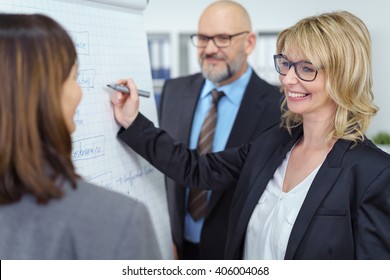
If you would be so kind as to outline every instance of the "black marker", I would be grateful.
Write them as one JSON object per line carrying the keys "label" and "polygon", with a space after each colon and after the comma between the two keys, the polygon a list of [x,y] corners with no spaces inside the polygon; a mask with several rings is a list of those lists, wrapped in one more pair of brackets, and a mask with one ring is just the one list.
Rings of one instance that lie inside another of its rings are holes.
{"label": "black marker", "polygon": [[[122,93],[130,94],[130,93],[129,89],[125,86],[117,84],[108,84],[107,86],[114,90],[118,91]],[[140,96],[149,98],[151,93],[143,90],[138,90],[139,97]]]}

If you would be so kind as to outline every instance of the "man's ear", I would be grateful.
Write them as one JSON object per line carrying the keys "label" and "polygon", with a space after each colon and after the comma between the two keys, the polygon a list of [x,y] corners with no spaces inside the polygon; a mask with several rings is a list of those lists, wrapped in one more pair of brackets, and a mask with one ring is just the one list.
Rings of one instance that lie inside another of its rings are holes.
{"label": "man's ear", "polygon": [[247,36],[245,44],[245,53],[248,55],[250,55],[253,51],[255,49],[257,36],[256,37],[256,33],[252,32],[250,32]]}

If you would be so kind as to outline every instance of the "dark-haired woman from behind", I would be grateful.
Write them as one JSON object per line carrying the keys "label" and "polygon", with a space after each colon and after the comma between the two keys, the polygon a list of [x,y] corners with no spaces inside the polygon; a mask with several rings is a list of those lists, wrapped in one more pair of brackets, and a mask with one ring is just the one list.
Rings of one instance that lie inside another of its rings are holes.
{"label": "dark-haired woman from behind", "polygon": [[76,173],[71,158],[71,134],[75,129],[73,118],[82,94],[81,89],[77,82],[77,57],[75,48],[69,35],[59,24],[47,16],[37,15],[0,14],[0,74],[2,78],[0,95],[0,259],[160,259],[161,255],[148,212],[144,205],[120,194],[108,191],[83,181]]}

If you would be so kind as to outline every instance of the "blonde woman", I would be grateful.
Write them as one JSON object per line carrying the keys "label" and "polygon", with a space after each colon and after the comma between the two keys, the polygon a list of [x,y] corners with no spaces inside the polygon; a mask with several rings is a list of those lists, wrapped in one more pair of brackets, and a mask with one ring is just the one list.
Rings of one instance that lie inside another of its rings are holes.
{"label": "blonde woman", "polygon": [[232,202],[225,259],[390,259],[390,156],[376,147],[364,134],[378,107],[373,105],[370,36],[365,24],[350,12],[334,12],[306,18],[280,33],[277,42],[277,53],[274,59],[284,95],[282,127],[277,126],[264,133],[255,141],[239,148],[202,156],[173,142],[167,134],[156,128],[138,112],[138,99],[136,87],[131,80],[121,82],[128,85],[133,94],[128,97],[117,93],[111,97],[117,120],[123,127],[118,137],[167,175],[185,186],[211,186],[217,190],[235,188],[235,195]]}

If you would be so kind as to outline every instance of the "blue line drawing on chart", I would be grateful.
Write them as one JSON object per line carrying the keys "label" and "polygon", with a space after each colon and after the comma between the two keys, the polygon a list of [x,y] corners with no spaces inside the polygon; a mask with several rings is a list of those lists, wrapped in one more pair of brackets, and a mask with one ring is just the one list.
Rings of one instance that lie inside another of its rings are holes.
{"label": "blue line drawing on chart", "polygon": [[105,152],[105,139],[104,135],[94,136],[96,137],[87,138],[75,141],[72,144],[73,148],[72,153],[72,159],[73,161],[93,159],[102,156],[104,156]]}
{"label": "blue line drawing on chart", "polygon": [[74,32],[76,31],[71,31],[69,32],[71,36],[78,54],[83,55],[89,55],[89,33],[88,31]]}
{"label": "blue line drawing on chart", "polygon": [[113,185],[112,172],[110,171],[108,171],[104,173],[88,179],[89,182],[96,184],[104,188],[111,190],[113,190]]}

